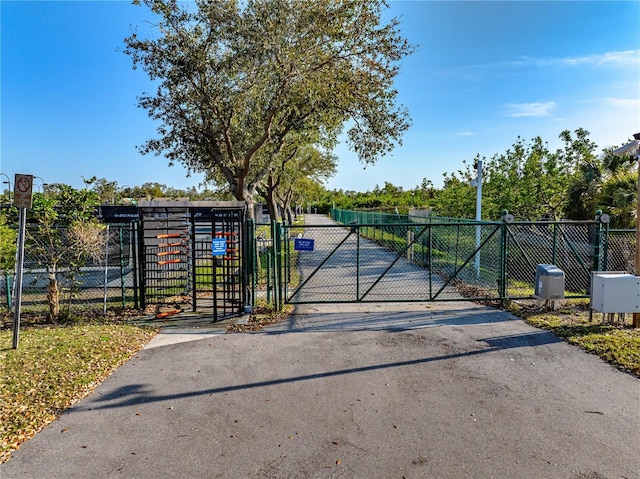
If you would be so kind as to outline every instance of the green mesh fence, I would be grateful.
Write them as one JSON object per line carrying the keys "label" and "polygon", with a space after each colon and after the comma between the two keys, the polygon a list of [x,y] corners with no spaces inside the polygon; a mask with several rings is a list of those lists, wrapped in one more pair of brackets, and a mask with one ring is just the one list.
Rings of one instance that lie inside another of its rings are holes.
{"label": "green mesh fence", "polygon": [[[251,303],[256,305],[261,301],[281,305],[285,302],[391,301],[529,298],[534,294],[536,264],[554,264],[564,271],[566,298],[587,297],[591,270],[635,272],[634,256],[636,240],[635,230],[608,230],[597,222],[476,223],[472,221],[433,217],[423,218],[404,215],[332,210],[333,221],[326,217],[324,223],[293,226],[274,223],[253,225],[248,236],[250,260],[249,282]],[[104,254],[100,261],[89,261],[71,276],[62,260],[57,273],[61,295],[61,308],[75,312],[139,306],[137,230],[136,224],[112,225],[108,228]],[[23,284],[23,311],[46,312],[48,279],[45,259],[34,255],[28,246],[25,250],[25,276]],[[13,273],[0,274],[0,308],[10,310]],[[313,239],[314,251],[297,251],[295,245],[296,238]]]}
{"label": "green mesh fence", "polygon": [[[632,270],[635,232],[608,232],[606,226],[594,221],[538,222],[515,223],[462,221],[449,218],[423,218],[384,213],[332,210],[333,221],[325,217],[323,221],[294,228],[284,225],[277,225],[282,241],[273,241],[273,229],[269,229],[258,248],[261,259],[257,266],[258,284],[257,295],[276,303],[280,296],[290,303],[319,302],[432,301],[518,299],[534,297],[537,264],[554,264],[565,272],[565,298],[588,298],[591,270]],[[313,241],[313,251],[297,251],[295,246],[296,237]]]}

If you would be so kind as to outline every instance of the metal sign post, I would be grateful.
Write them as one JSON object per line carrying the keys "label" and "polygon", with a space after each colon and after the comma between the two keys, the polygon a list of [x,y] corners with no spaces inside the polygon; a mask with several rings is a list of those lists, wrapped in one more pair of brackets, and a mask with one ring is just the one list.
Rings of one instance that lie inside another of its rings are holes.
{"label": "metal sign post", "polygon": [[17,250],[16,275],[15,283],[16,293],[13,326],[13,338],[12,345],[13,349],[17,349],[19,341],[19,335],[21,311],[21,303],[22,285],[24,254],[25,233],[26,227],[26,209],[32,207],[32,197],[33,175],[28,175],[16,174],[14,186],[14,205],[19,208],[19,228]]}

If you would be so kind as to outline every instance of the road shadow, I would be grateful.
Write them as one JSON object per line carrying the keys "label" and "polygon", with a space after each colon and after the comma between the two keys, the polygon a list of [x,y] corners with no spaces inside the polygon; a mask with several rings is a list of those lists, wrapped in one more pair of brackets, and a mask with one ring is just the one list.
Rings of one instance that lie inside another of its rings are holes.
{"label": "road shadow", "polygon": [[350,310],[348,304],[343,311],[335,311],[336,306],[317,305],[317,307],[306,307],[304,312],[294,312],[286,320],[264,328],[263,334],[277,334],[301,332],[376,331],[406,331],[430,327],[445,326],[459,326],[495,323],[518,320],[515,316],[503,311],[481,306],[464,307],[440,309],[429,309],[425,306],[402,310],[406,305],[399,303],[398,310],[392,310],[393,304],[386,303],[378,311],[374,303],[370,308],[363,310],[354,309]]}
{"label": "road shadow", "polygon": [[534,347],[561,342],[556,336],[547,331],[536,331],[529,333],[485,338],[478,340],[479,349],[437,356],[401,361],[382,363],[295,376],[203,389],[185,392],[166,394],[153,393],[153,385],[144,383],[130,384],[120,387],[101,395],[95,395],[69,409],[68,413],[83,411],[119,408],[166,401],[171,401],[224,394],[238,391],[272,387],[280,385],[325,379],[332,377],[366,373],[376,371],[407,367],[476,356],[514,348]]}

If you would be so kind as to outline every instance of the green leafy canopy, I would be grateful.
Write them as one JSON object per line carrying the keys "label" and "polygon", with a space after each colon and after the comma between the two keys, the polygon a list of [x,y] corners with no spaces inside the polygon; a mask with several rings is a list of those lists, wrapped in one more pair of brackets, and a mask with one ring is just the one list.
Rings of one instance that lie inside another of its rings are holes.
{"label": "green leafy canopy", "polygon": [[397,91],[393,87],[393,80],[398,72],[398,62],[414,49],[399,33],[397,19],[382,25],[381,12],[387,5],[381,0],[330,0],[210,1],[198,0],[190,6],[182,6],[175,0],[142,0],[154,14],[159,36],[145,39],[135,34],[125,39],[126,53],[132,57],[134,67],[141,67],[157,85],[156,92],[139,97],[139,105],[160,123],[157,138],[148,141],[140,148],[143,153],[165,154],[171,163],[180,162],[191,171],[222,175],[237,199],[248,200],[270,169],[272,157],[255,154],[265,147],[277,152],[291,133],[317,132],[328,141],[335,140],[344,125],[349,125],[347,135],[351,147],[364,163],[372,163],[401,142],[401,135],[410,126],[407,109],[396,104]]}

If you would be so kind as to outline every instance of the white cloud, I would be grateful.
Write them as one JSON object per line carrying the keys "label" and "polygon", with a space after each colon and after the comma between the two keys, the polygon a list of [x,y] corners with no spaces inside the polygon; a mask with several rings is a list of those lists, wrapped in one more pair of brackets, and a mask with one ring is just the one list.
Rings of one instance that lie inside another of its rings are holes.
{"label": "white cloud", "polygon": [[640,50],[628,50],[624,51],[607,52],[602,54],[597,54],[578,57],[570,57],[554,59],[541,59],[536,62],[541,65],[554,65],[575,66],[584,65],[607,66],[638,66],[640,63]]}
{"label": "white cloud", "polygon": [[522,57],[516,60],[509,60],[483,64],[468,65],[437,72],[441,75],[466,75],[479,70],[520,67],[524,68],[533,67],[568,67],[589,66],[604,67],[633,68],[636,72],[640,66],[640,49],[636,50],[632,50],[607,52],[601,54],[597,54],[573,57],[547,58]]}
{"label": "white cloud", "polygon": [[632,109],[636,111],[640,111],[640,99],[636,98],[612,98],[601,98],[593,100],[593,102],[602,104],[603,106],[616,109],[621,109],[628,110]]}
{"label": "white cloud", "polygon": [[458,132],[458,136],[474,136],[475,134],[475,132],[469,131]]}
{"label": "white cloud", "polygon": [[510,103],[505,105],[505,110],[504,115],[511,117],[547,117],[551,115],[552,111],[556,107],[556,103],[552,101],[546,102],[520,103]]}

